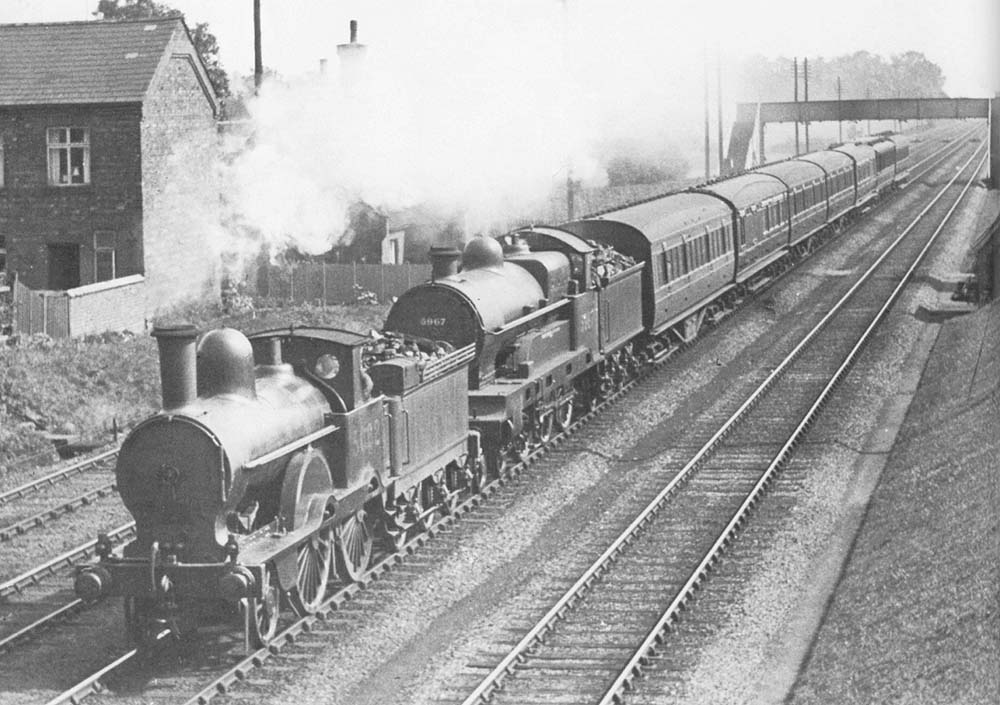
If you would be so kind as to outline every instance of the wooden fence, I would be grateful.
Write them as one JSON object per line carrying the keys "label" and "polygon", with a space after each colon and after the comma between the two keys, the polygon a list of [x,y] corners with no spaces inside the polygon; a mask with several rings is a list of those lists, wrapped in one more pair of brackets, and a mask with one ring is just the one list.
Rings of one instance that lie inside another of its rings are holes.
{"label": "wooden fence", "polygon": [[315,303],[338,304],[355,302],[369,293],[380,302],[387,302],[417,284],[427,281],[430,277],[431,265],[407,264],[394,265],[349,263],[337,264],[308,262],[291,265],[267,265],[260,270],[258,278],[258,296],[297,303]]}

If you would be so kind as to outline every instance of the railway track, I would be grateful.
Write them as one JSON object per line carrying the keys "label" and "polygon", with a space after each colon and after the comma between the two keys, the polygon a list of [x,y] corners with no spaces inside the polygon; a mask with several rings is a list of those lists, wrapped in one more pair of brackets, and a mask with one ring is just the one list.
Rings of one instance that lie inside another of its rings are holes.
{"label": "railway track", "polygon": [[[26,571],[0,583],[0,605],[18,608],[5,618],[0,636],[0,653],[12,648],[18,643],[46,628],[86,608],[85,604],[72,593],[72,571],[76,565],[95,556],[97,539],[81,544]],[[128,522],[106,533],[113,545],[118,545],[134,537],[135,522]],[[23,598],[34,592],[44,582],[47,590],[43,597],[32,594],[33,600],[13,601],[17,598]]]}
{"label": "railway track", "polygon": [[[577,580],[462,699],[463,705],[487,702],[535,703],[570,702],[619,703],[659,650],[667,648],[670,629],[808,431],[819,412],[902,291],[982,168],[984,156],[951,206],[936,206],[982,151],[978,148],[955,176],[921,212],[836,305],[682,467],[669,470],[672,478]],[[931,219],[937,224],[926,228],[927,214],[948,208]]]}
{"label": "railway track", "polygon": [[[6,542],[33,529],[43,526],[49,522],[93,503],[116,492],[114,480],[98,475],[112,470],[118,451],[116,447],[78,461],[28,481],[12,489],[0,493],[0,543]],[[37,509],[38,500],[45,501],[49,504],[41,509]],[[54,501],[47,497],[51,494],[57,495]]]}
{"label": "railway track", "polygon": [[[482,502],[481,496],[469,500],[459,508],[453,516],[447,517],[425,536],[412,540],[401,553],[385,557],[375,565],[360,584],[344,587],[334,592],[318,615],[294,622],[280,634],[270,648],[262,650],[242,660],[204,687],[190,702],[205,702],[220,693],[228,691],[235,683],[246,678],[250,672],[261,665],[274,654],[282,652],[286,646],[300,643],[312,631],[325,631],[325,627],[336,623],[346,607],[371,584],[388,574],[396,565],[409,563],[403,556],[412,553],[430,537],[435,536],[452,524],[455,518],[470,511]],[[103,668],[101,673],[90,678],[77,690],[71,689],[52,702],[70,702],[75,701],[101,688],[101,681],[134,661],[134,655],[123,654],[112,667]],[[487,491],[488,495],[498,491],[522,470],[523,466],[510,468],[509,474],[497,481]],[[534,459],[542,455],[536,452]]]}

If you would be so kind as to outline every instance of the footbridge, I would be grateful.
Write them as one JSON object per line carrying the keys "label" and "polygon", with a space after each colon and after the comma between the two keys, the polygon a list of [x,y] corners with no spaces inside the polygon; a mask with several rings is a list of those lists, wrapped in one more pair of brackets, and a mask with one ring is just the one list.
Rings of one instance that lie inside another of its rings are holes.
{"label": "footbridge", "polygon": [[752,103],[739,103],[730,138],[727,163],[732,172],[740,171],[765,161],[765,128],[768,123],[810,123],[828,121],[960,119],[985,119],[990,121],[991,182],[994,188],[1000,188],[1000,119],[991,120],[1000,110],[1000,96],[992,99],[980,98],[906,98]]}

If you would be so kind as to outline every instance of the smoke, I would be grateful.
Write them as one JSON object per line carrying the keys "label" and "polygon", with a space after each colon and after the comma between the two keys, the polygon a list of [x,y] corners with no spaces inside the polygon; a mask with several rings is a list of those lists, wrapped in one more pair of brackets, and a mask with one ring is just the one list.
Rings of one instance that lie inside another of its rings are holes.
{"label": "smoke", "polygon": [[[326,73],[266,81],[248,106],[252,119],[252,139],[223,170],[228,207],[247,232],[253,232],[272,255],[290,246],[315,255],[343,242],[349,205],[360,200],[385,212],[417,205],[429,205],[447,213],[462,212],[467,238],[547,201],[554,187],[571,176],[585,186],[602,185],[607,177],[598,157],[605,113],[570,59],[571,43],[559,38],[570,31],[568,18],[559,4],[552,2],[523,16],[502,17],[492,10],[496,22],[482,22],[483,3],[453,3],[439,13],[400,9],[412,40],[386,46],[372,36],[364,61],[355,67],[330,59]],[[362,23],[360,41],[366,40]]]}

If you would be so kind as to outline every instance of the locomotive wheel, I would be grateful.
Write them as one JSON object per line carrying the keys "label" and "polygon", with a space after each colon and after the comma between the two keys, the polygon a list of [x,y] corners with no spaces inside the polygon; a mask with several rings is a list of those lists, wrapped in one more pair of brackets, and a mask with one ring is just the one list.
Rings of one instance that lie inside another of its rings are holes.
{"label": "locomotive wheel", "polygon": [[137,647],[142,647],[151,643],[157,635],[159,623],[152,615],[153,602],[146,598],[139,598],[127,595],[124,599],[124,617],[126,630],[130,643]]}
{"label": "locomotive wheel", "polygon": [[555,412],[555,420],[560,430],[565,431],[569,428],[572,422],[574,403],[572,399],[569,399],[561,404]]}
{"label": "locomotive wheel", "polygon": [[255,648],[261,648],[267,645],[276,633],[280,614],[280,593],[278,583],[272,567],[268,567],[263,573],[262,598],[246,598],[240,601],[240,608],[247,626],[251,645]]}
{"label": "locomotive wheel", "polygon": [[481,456],[474,461],[470,473],[470,489],[473,494],[479,494],[488,482],[486,460]]}
{"label": "locomotive wheel", "polygon": [[355,582],[360,579],[368,565],[371,556],[373,543],[373,532],[369,524],[367,513],[363,508],[356,514],[350,517],[336,528],[334,534],[335,538],[334,547],[336,557],[337,573],[340,578],[349,582]]}
{"label": "locomotive wheel", "polygon": [[298,549],[296,586],[289,595],[292,609],[300,616],[316,612],[324,599],[328,582],[332,560],[333,531],[331,527],[324,527],[307,539]]}
{"label": "locomotive wheel", "polygon": [[552,439],[554,424],[554,419],[555,415],[553,411],[549,410],[541,413],[537,421],[535,428],[535,433],[538,444],[544,446]]}

